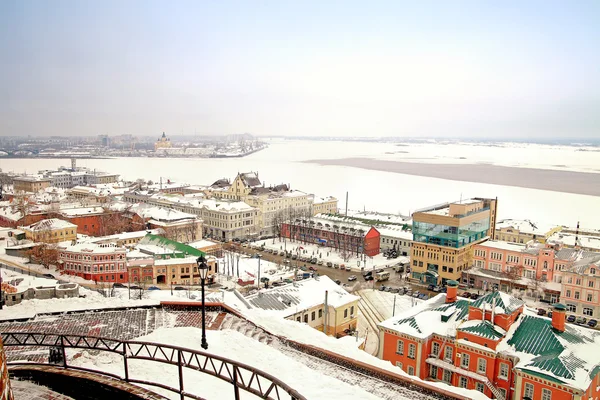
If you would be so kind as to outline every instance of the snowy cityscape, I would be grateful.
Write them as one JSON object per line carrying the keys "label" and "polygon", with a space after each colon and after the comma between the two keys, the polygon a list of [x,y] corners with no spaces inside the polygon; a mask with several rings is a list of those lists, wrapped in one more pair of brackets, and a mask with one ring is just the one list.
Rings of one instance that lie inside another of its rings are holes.
{"label": "snowy cityscape", "polygon": [[134,0],[38,1],[7,0],[0,2],[1,51],[0,98],[0,400],[600,400],[600,44],[600,1],[413,2],[381,0],[370,2],[293,1],[233,2]]}

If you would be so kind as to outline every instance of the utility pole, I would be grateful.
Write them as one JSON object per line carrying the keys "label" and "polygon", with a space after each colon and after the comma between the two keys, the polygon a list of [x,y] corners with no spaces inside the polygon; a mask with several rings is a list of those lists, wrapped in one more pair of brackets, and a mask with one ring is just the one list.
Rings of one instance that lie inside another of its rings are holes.
{"label": "utility pole", "polygon": [[396,301],[396,297],[398,296],[394,295],[393,310],[393,315],[391,316],[395,316],[395,311]]}
{"label": "utility pole", "polygon": [[345,215],[347,218],[348,214],[348,191],[346,194],[346,208]]}

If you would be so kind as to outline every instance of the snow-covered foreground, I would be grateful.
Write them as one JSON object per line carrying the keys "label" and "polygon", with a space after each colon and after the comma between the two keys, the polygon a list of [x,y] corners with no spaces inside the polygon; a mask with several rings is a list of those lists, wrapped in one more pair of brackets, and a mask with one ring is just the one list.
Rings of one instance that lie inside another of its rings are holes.
{"label": "snow-covered foreground", "polygon": [[[327,376],[322,375],[271,347],[247,337],[236,331],[207,331],[208,352],[250,365],[277,377],[309,399],[357,398],[368,400],[379,398],[364,390]],[[184,386],[187,391],[209,399],[233,398],[233,386],[216,378],[187,369],[184,373]],[[165,328],[139,338],[139,340],[180,346],[201,351],[201,330],[194,328]],[[152,380],[174,387],[178,387],[178,376],[177,367],[137,360],[129,360],[130,376],[135,379]],[[79,352],[81,356],[68,362],[74,365],[119,374],[123,372],[122,359],[117,355],[107,354],[100,356],[85,351],[81,352],[73,350],[68,356],[72,357]],[[176,394],[150,387],[149,388],[173,399],[180,398]],[[256,399],[253,395],[241,391],[242,399]]]}
{"label": "snow-covered foreground", "polygon": [[[351,256],[348,261],[344,261],[340,253],[334,249],[314,244],[308,244],[298,241],[292,241],[288,239],[269,239],[253,242],[253,244],[260,245],[264,244],[265,248],[274,249],[281,251],[285,250],[294,252],[292,253],[307,256],[312,256],[325,262],[329,261],[335,264],[343,264],[350,267],[354,271],[360,271],[365,264],[361,257]],[[389,260],[381,253],[375,256],[366,258],[366,270],[370,270],[374,268],[378,268],[391,267],[399,261],[393,259]],[[305,264],[299,261],[300,265]]]}
{"label": "snow-covered foreground", "polygon": [[[394,294],[377,290],[370,289],[360,290],[358,294],[371,304],[378,312],[384,320],[391,318],[395,314],[401,313],[423,302],[424,300],[416,299],[406,295]],[[394,305],[394,300],[395,302],[395,308]]]}

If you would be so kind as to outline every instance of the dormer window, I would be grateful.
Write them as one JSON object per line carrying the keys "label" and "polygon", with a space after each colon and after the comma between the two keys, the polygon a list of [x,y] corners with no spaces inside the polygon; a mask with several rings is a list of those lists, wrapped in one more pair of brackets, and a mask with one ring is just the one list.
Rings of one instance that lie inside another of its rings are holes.
{"label": "dormer window", "polygon": [[591,275],[595,275],[595,268],[590,268],[590,273]]}

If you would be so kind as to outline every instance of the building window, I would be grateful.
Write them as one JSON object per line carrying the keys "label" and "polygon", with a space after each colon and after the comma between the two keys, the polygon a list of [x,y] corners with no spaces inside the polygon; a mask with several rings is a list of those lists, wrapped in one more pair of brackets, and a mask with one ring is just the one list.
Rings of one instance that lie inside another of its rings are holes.
{"label": "building window", "polygon": [[401,369],[402,369],[403,365],[401,362],[396,362],[396,363],[395,365]]}
{"label": "building window", "polygon": [[308,323],[308,314],[305,314],[304,317],[304,322],[307,323]]}
{"label": "building window", "polygon": [[453,348],[449,346],[446,346],[445,349],[445,357],[444,355],[445,360],[449,360],[451,361],[453,357]]}
{"label": "building window", "polygon": [[397,349],[396,353],[400,355],[403,355],[404,351],[404,342],[402,340],[398,340],[397,343]]}
{"label": "building window", "polygon": [[541,400],[551,400],[552,394],[552,393],[549,389],[543,388],[542,391],[542,396]]}
{"label": "building window", "polygon": [[486,359],[482,358],[478,358],[478,362],[477,371],[478,373],[485,374],[486,370]]}
{"label": "building window", "polygon": [[301,317],[297,317],[297,322],[301,322]]}
{"label": "building window", "polygon": [[591,308],[584,307],[583,310],[583,314],[587,316],[592,316],[593,314],[593,309]]}
{"label": "building window", "polygon": [[567,289],[566,292],[565,297],[566,297],[570,298],[571,296],[571,291]]}
{"label": "building window", "polygon": [[414,367],[410,366],[408,366],[407,374],[408,373],[410,375],[414,375]]}
{"label": "building window", "polygon": [[322,318],[322,315],[323,311],[324,310],[320,309],[318,311],[318,318]]}
{"label": "building window", "polygon": [[502,388],[496,388],[500,391],[501,397],[499,398],[506,399],[507,399],[507,393],[506,389]]}
{"label": "building window", "polygon": [[461,363],[461,367],[466,368],[468,369],[469,365],[469,354],[465,353],[462,354]]}
{"label": "building window", "polygon": [[449,383],[451,382],[452,375],[451,371],[448,370],[444,370],[443,375],[443,381]]}
{"label": "building window", "polygon": [[351,306],[350,310],[351,318],[354,314],[354,306]]}
{"label": "building window", "polygon": [[314,310],[311,314],[311,321],[314,321],[316,316],[316,314]]}
{"label": "building window", "polygon": [[588,302],[592,302],[593,300],[593,294],[589,293],[587,295],[587,300]]}
{"label": "building window", "polygon": [[593,280],[589,280],[588,283],[588,287],[593,288],[594,286],[594,282]]}
{"label": "building window", "polygon": [[434,365],[431,365],[430,370],[430,375],[433,379],[437,379],[438,373],[438,367]]}
{"label": "building window", "polygon": [[502,363],[500,365],[499,378],[506,379],[508,379],[508,364]]}
{"label": "building window", "polygon": [[459,379],[459,387],[463,388],[467,388],[467,378],[463,376],[462,375]]}
{"label": "building window", "polygon": [[416,358],[415,357],[416,351],[416,346],[413,344],[409,344],[409,348],[408,357],[412,359]]}
{"label": "building window", "polygon": [[476,382],[476,387],[475,385],[476,390],[482,392],[483,394],[484,390],[484,386],[485,387],[483,383],[479,382]]}
{"label": "building window", "polygon": [[591,275],[595,275],[595,268],[590,268],[590,273]]}
{"label": "building window", "polygon": [[432,346],[432,353],[434,356],[438,356],[439,352],[440,346],[439,344],[434,342]]}
{"label": "building window", "polygon": [[532,400],[534,395],[534,388],[533,384],[529,383],[526,382],[524,386],[524,398],[528,398]]}
{"label": "building window", "polygon": [[348,316],[348,309],[345,309],[344,312],[344,318],[347,318]]}
{"label": "building window", "polygon": [[580,293],[579,291],[575,291],[574,294],[574,298],[578,300],[579,298],[580,300]]}

